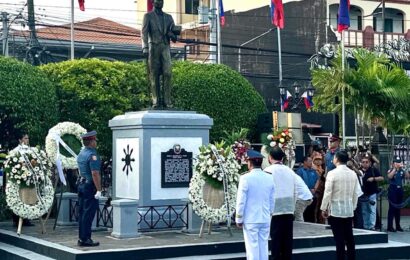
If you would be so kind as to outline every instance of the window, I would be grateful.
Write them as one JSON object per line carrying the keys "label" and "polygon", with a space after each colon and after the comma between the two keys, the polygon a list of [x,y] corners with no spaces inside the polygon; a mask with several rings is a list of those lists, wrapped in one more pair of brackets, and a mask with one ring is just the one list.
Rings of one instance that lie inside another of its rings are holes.
{"label": "window", "polygon": [[185,0],[185,13],[188,14],[198,14],[199,0]]}
{"label": "window", "polygon": [[384,24],[385,30],[383,31],[388,32],[393,32],[393,19],[385,19],[385,22]]}
{"label": "window", "polygon": [[376,33],[377,29],[377,18],[375,17],[373,17],[373,29]]}
{"label": "window", "polygon": [[357,26],[358,28],[356,29],[361,30],[362,30],[362,16],[357,16]]}

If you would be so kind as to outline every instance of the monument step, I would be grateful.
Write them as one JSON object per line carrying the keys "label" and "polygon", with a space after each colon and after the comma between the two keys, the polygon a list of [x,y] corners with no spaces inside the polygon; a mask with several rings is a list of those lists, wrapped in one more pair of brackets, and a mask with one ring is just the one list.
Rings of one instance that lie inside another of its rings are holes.
{"label": "monument step", "polygon": [[51,258],[25,249],[21,248],[8,244],[0,242],[0,255],[2,260],[52,260],[55,258]]}
{"label": "monument step", "polygon": [[[358,245],[356,247],[356,258],[363,260],[369,259],[374,260],[397,259],[409,259],[410,251],[410,244],[401,243],[399,242],[389,241],[386,243]],[[293,249],[293,260],[315,260],[319,258],[336,259],[336,250],[335,246],[323,246],[325,247],[320,247],[297,249]],[[231,260],[246,259],[246,254],[242,252],[240,253],[219,254],[211,255],[195,255],[183,257],[178,257],[179,260],[186,260],[190,259],[201,260],[218,259]],[[175,258],[157,258],[162,260],[173,259],[177,259]]]}

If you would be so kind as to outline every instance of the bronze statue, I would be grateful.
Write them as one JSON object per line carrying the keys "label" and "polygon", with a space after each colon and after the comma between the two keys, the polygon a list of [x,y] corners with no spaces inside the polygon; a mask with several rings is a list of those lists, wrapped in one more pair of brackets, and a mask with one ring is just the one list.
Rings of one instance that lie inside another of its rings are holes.
{"label": "bronze statue", "polygon": [[[181,31],[181,26],[175,26],[172,16],[162,11],[163,5],[163,0],[154,0],[154,10],[145,14],[143,19],[142,36],[143,55],[148,56],[148,68],[153,109],[161,109],[172,108],[171,97],[171,75],[172,77],[171,64],[170,41],[176,42],[177,36]],[[162,76],[162,87],[161,84],[161,74]]]}

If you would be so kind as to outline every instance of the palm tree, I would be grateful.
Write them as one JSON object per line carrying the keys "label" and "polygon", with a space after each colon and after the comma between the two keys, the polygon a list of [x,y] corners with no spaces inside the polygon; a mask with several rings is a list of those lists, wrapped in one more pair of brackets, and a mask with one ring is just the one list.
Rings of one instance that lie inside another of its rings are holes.
{"label": "palm tree", "polygon": [[318,95],[315,98],[316,109],[321,111],[336,112],[340,112],[341,106],[334,103],[334,97],[344,89],[345,93],[346,109],[360,114],[363,120],[369,121],[376,119],[384,126],[394,133],[404,130],[409,123],[410,117],[410,80],[404,70],[396,64],[390,61],[386,55],[377,53],[364,49],[356,49],[352,52],[356,62],[356,66],[352,67],[347,66],[343,72],[341,69],[341,60],[340,55],[332,61],[330,69],[317,69],[312,72],[312,81],[317,90]]}

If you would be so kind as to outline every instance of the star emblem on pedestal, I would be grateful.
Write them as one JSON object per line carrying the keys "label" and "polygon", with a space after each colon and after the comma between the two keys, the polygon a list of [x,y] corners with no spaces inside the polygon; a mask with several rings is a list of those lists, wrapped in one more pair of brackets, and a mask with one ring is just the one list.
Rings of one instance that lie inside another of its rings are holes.
{"label": "star emblem on pedestal", "polygon": [[130,163],[135,161],[135,159],[131,157],[133,152],[133,149],[130,150],[130,148],[128,144],[126,150],[125,148],[123,149],[124,155],[125,157],[120,160],[124,162],[124,165],[122,169],[122,171],[126,173],[127,177],[129,173],[130,170],[132,173],[133,169]]}

